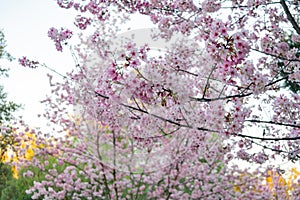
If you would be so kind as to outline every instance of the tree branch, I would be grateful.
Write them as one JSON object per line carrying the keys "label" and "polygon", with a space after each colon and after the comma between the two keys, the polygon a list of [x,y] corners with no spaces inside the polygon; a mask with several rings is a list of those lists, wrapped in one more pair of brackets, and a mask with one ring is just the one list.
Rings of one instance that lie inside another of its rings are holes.
{"label": "tree branch", "polygon": [[209,81],[211,76],[213,72],[216,68],[216,65],[214,66],[213,67],[207,79],[207,80],[203,93],[202,100],[204,98],[206,93],[209,88]]}
{"label": "tree branch", "polygon": [[256,49],[252,48],[250,49],[252,50],[260,53],[274,57],[279,59],[288,61],[293,62],[300,62],[300,59],[295,59],[297,58],[291,59],[289,59],[284,57],[269,53]]}
{"label": "tree branch", "polygon": [[277,138],[273,137],[269,138],[265,137],[259,137],[247,135],[241,134],[234,134],[237,136],[244,138],[255,139],[265,141],[281,141],[296,140],[300,140],[300,137],[289,137]]}
{"label": "tree branch", "polygon": [[[126,108],[137,111],[142,113],[147,114],[168,123],[175,125],[179,127],[191,129],[195,129],[199,131],[209,132],[214,133],[221,133],[221,131],[211,129],[203,127],[196,127],[189,125],[185,125],[175,121],[163,117],[155,114],[150,113],[147,111],[140,108],[137,108],[133,106],[122,103],[120,103],[120,105],[125,107]],[[300,137],[287,137],[279,138],[273,137],[269,138],[265,137],[260,137],[247,135],[234,133],[229,133],[230,135],[237,136],[244,138],[255,139],[265,141],[277,141],[300,140]],[[280,125],[287,126],[285,125],[292,126],[291,124],[278,123],[275,125]],[[222,98],[216,98],[216,99],[217,100],[224,99],[228,99],[230,96]],[[198,99],[203,100],[211,101],[215,100],[215,99]],[[104,98],[110,99],[109,98],[109,97],[104,96]],[[253,93],[249,93],[244,95],[249,95]],[[104,95],[98,95],[102,97]],[[300,126],[296,126],[297,129]],[[94,93],[98,94],[97,92]],[[241,97],[241,95],[238,96]]]}
{"label": "tree branch", "polygon": [[190,97],[191,100],[202,102],[210,102],[214,101],[223,100],[235,98],[237,97],[238,98],[246,97],[252,95],[253,93],[252,92],[244,94],[239,94],[222,97],[212,98],[204,98]]}
{"label": "tree branch", "polygon": [[285,126],[289,127],[300,128],[300,125],[292,124],[288,124],[277,122],[271,121],[267,121],[255,120],[251,119],[253,120],[245,120],[246,122],[261,123],[271,124],[276,125]]}
{"label": "tree branch", "polygon": [[285,0],[280,0],[280,4],[281,4],[286,14],[288,19],[291,23],[293,27],[300,36],[300,28],[294,18],[290,12],[288,7],[286,3],[285,4]]}
{"label": "tree branch", "polygon": [[[253,94],[252,92],[248,92],[250,93],[241,94],[237,94],[223,97],[211,98],[204,98],[192,97],[188,97],[192,100],[202,102],[210,102],[214,101],[230,99],[235,98],[241,98],[249,96]],[[271,82],[265,85],[265,87],[268,87],[273,85],[279,82],[288,78],[288,76],[286,76]]]}

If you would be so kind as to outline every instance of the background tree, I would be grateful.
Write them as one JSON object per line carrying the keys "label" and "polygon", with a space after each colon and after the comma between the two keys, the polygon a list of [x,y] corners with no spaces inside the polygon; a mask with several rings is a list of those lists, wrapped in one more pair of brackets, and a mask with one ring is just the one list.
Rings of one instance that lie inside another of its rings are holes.
{"label": "background tree", "polygon": [[[0,142],[1,146],[0,151],[0,156],[1,160],[0,165],[1,165],[4,158],[7,150],[11,148],[13,144],[13,139],[11,133],[11,128],[9,122],[12,118],[12,113],[18,109],[19,107],[20,106],[15,103],[7,100],[7,95],[4,91],[2,86],[0,86],[0,125],[1,129]],[[2,31],[0,31],[0,59],[6,59],[10,61],[14,59],[5,49],[6,45],[6,41],[4,35]],[[8,69],[2,66],[0,68],[0,76],[8,76]]]}
{"label": "background tree", "polygon": [[[1,86],[0,89],[0,123],[3,124],[7,122],[12,118],[12,113],[19,107],[16,103],[7,100],[7,95],[3,90],[3,86]],[[5,50],[6,44],[6,42],[4,34],[1,30],[0,33],[0,59],[6,59],[10,61],[12,61],[14,58]],[[6,68],[2,66],[0,68],[0,74],[3,78],[3,76],[8,76],[8,73],[7,73],[9,69]]]}
{"label": "background tree", "polygon": [[[13,150],[14,143],[14,139],[12,133],[12,129],[10,121],[13,117],[12,115],[14,111],[16,111],[20,106],[13,102],[7,100],[7,95],[4,91],[3,86],[0,86],[0,197],[1,193],[6,186],[7,182],[8,181],[13,178],[12,170],[11,166],[4,163],[9,162],[9,152]],[[1,30],[0,32],[0,59],[6,59],[12,61],[14,58],[5,50],[6,46],[6,42],[4,34]],[[8,69],[0,65],[0,76],[3,77],[8,76]]]}
{"label": "background tree", "polygon": [[[56,147],[36,150],[37,157],[56,156],[60,165],[66,163],[70,166],[59,172],[54,168],[45,171],[46,161],[35,158],[30,162],[48,174],[45,180],[36,182],[28,192],[32,194],[32,198],[71,199],[224,199],[295,199],[299,198],[299,188],[287,193],[284,185],[276,194],[267,184],[262,184],[271,168],[262,168],[263,164],[274,161],[279,158],[294,162],[299,159],[300,107],[300,99],[299,94],[281,90],[283,81],[288,80],[299,83],[300,77],[298,49],[286,43],[286,33],[292,31],[291,36],[296,44],[300,41],[299,21],[293,16],[299,12],[299,3],[295,1],[244,0],[224,1],[206,0],[197,2],[191,1],[57,1],[59,6],[69,9],[73,8],[82,14],[76,17],[75,25],[86,33],[94,32],[88,36],[80,35],[81,42],[76,48],[76,68],[64,77],[66,81],[59,83],[51,83],[55,97],[43,101],[49,106],[44,115],[55,127],[60,136],[45,145]],[[176,32],[185,35],[161,55],[155,56],[150,54],[151,49],[148,45],[137,46],[130,38],[116,41],[119,30],[118,24],[122,24],[132,14],[147,15],[160,32],[156,37],[170,39]],[[51,28],[47,34],[53,40],[58,51],[62,51],[65,43],[73,34],[71,30]],[[233,163],[226,165],[233,159],[239,159],[260,166],[252,172],[248,169],[243,170]],[[40,66],[38,61],[31,61],[24,57],[19,60],[21,65],[33,68]],[[80,117],[79,124],[69,118],[70,106],[75,106]],[[281,78],[278,63],[282,63],[282,67],[290,73]]]}

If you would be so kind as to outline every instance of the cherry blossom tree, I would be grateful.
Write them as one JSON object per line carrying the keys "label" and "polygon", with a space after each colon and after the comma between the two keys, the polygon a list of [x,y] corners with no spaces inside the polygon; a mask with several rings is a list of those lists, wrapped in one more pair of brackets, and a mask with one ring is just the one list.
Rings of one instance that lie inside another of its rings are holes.
{"label": "cherry blossom tree", "polygon": [[[77,10],[79,14],[75,19],[75,25],[79,28],[80,44],[72,48],[76,67],[68,74],[63,76],[64,82],[54,83],[49,75],[54,97],[49,97],[43,102],[49,106],[43,116],[53,123],[55,136],[52,140],[40,138],[40,142],[49,148],[37,149],[31,164],[37,166],[46,173],[45,180],[35,182],[33,187],[26,192],[33,194],[32,199],[158,199],[298,199],[300,190],[296,189],[288,193],[284,187],[273,189],[263,182],[272,168],[241,169],[232,161],[241,160],[246,161],[250,165],[271,163],[277,159],[285,159],[292,162],[299,160],[300,106],[300,95],[283,89],[283,82],[287,80],[298,83],[300,79],[300,61],[298,49],[286,43],[289,37],[295,45],[300,43],[299,11],[300,5],[298,1],[245,0],[219,1],[212,0],[196,1],[157,1],[153,0],[125,1],[81,1],[57,0],[58,5],[63,8]],[[118,38],[120,26],[133,16],[147,15],[158,31],[152,39],[162,38],[169,41],[177,34],[182,34],[180,38],[157,56],[152,53],[151,44],[137,45],[131,38]],[[75,32],[65,28],[51,28],[47,34],[53,40],[58,51],[62,50]],[[60,165],[69,164],[63,171],[56,170],[56,166],[49,170],[45,170],[47,156],[56,156]],[[32,68],[44,66],[23,56],[20,60],[21,65]],[[278,65],[286,72],[283,77]],[[75,108],[76,112],[72,115],[69,108]]]}

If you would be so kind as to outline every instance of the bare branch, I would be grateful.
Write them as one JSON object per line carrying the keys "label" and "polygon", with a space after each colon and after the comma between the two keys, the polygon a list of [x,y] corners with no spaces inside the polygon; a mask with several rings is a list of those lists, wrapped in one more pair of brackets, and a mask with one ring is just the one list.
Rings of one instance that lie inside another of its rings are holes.
{"label": "bare branch", "polygon": [[[196,127],[189,125],[185,125],[170,119],[165,118],[161,116],[154,114],[140,108],[135,107],[127,104],[121,103],[120,104],[120,105],[131,110],[137,111],[154,117],[161,120],[182,128],[195,129],[200,131],[216,133],[222,133],[218,130],[215,130],[203,127]],[[265,141],[286,141],[291,140],[289,141],[296,140],[300,140],[300,137],[286,137],[280,138],[272,137],[266,138],[268,137],[260,137],[247,135],[234,133],[229,133],[230,135],[237,136],[244,138],[255,139]],[[229,98],[247,96],[251,95],[253,93],[247,93],[249,94],[228,96],[223,98],[210,99],[203,99],[199,98],[200,101],[205,101],[206,100],[207,102],[215,100],[227,99]],[[292,126],[291,124],[290,124],[278,123],[275,125]],[[106,97],[102,95],[98,95],[100,96],[109,99],[109,97]],[[296,126],[297,128],[300,126]],[[96,94],[98,94],[97,91]]]}
{"label": "bare branch", "polygon": [[278,122],[270,121],[253,120],[245,120],[246,122],[261,123],[270,124],[284,126],[298,128],[300,128],[300,125],[292,124],[287,124]]}
{"label": "bare branch", "polygon": [[223,100],[235,98],[241,98],[249,96],[253,94],[254,93],[248,93],[244,94],[239,94],[222,97],[214,98],[204,98],[190,97],[191,100],[202,102],[209,102]]}
{"label": "bare branch", "polygon": [[285,141],[300,140],[300,137],[286,137],[280,138],[272,137],[266,138],[268,137],[259,137],[247,135],[241,134],[234,134],[237,136],[244,138],[255,139],[265,141]]}
{"label": "bare branch", "polygon": [[300,28],[299,26],[290,12],[290,11],[286,3],[285,4],[285,0],[280,0],[280,4],[281,4],[286,14],[288,19],[291,23],[293,27],[300,36]]}
{"label": "bare branch", "polygon": [[251,48],[251,50],[261,53],[267,55],[274,57],[279,59],[288,61],[293,62],[300,62],[300,59],[291,59],[287,58],[277,55],[269,53],[256,49]]}
{"label": "bare branch", "polygon": [[211,76],[213,72],[216,68],[216,64],[215,67],[214,65],[207,79],[207,81],[204,89],[202,98],[204,98],[206,93],[209,88],[209,81]]}

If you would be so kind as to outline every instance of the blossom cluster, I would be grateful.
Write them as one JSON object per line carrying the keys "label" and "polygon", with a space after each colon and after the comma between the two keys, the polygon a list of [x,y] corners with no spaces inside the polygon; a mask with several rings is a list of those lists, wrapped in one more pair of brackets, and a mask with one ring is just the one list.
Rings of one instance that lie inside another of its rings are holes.
{"label": "blossom cluster", "polygon": [[60,30],[53,27],[48,31],[48,37],[49,37],[55,42],[55,46],[57,50],[58,51],[62,51],[62,44],[67,44],[66,41],[66,40],[71,38],[73,34],[70,30],[62,28]]}
{"label": "blossom cluster", "polygon": [[35,68],[37,68],[39,66],[39,62],[37,61],[33,61],[28,59],[27,57],[23,56],[23,57],[19,59],[19,64],[24,67]]}

